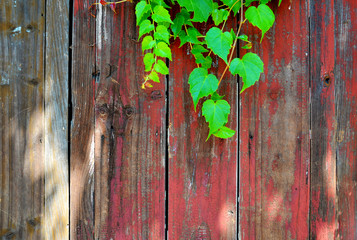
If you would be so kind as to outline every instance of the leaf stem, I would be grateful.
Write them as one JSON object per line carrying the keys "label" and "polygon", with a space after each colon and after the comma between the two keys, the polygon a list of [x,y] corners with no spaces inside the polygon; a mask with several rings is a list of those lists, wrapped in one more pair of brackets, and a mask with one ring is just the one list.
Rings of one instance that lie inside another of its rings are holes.
{"label": "leaf stem", "polygon": [[231,52],[227,65],[223,73],[220,78],[218,85],[219,86],[225,74],[229,67],[232,60],[233,54],[235,50],[238,38],[238,36],[240,32],[242,26],[245,21],[244,19],[243,21],[243,2],[241,5],[241,18],[239,26],[235,39]]}

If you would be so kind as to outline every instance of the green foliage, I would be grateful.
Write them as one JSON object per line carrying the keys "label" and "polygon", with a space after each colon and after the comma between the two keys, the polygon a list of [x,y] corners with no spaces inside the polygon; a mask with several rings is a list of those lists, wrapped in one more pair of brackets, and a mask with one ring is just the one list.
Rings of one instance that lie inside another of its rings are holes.
{"label": "green foliage", "polygon": [[249,7],[246,11],[245,15],[248,21],[253,25],[259,28],[262,32],[262,38],[260,39],[263,39],[265,33],[272,27],[275,20],[275,16],[273,12],[268,6],[264,4],[260,4],[257,8],[253,6]]}
{"label": "green foliage", "polygon": [[213,27],[207,32],[206,37],[207,47],[211,49],[214,53],[224,60],[227,64],[227,57],[229,53],[232,46],[233,40],[232,35],[228,32],[222,32],[219,28],[215,27]]}
{"label": "green foliage", "polygon": [[207,100],[203,103],[202,111],[202,114],[205,118],[209,125],[209,134],[207,140],[211,135],[211,134],[215,133],[223,127],[228,121],[228,116],[230,113],[230,107],[229,103],[225,100],[219,100],[215,101],[211,99]]}
{"label": "green foliage", "polygon": [[194,107],[196,111],[197,102],[201,99],[199,98],[205,97],[209,95],[214,93],[217,90],[218,86],[218,80],[216,76],[212,74],[208,74],[207,70],[203,68],[197,68],[192,71],[192,72],[189,77],[188,83],[190,84],[190,92],[193,99]]}
{"label": "green foliage", "polygon": [[[169,74],[169,70],[165,62],[165,57],[172,61],[172,55],[170,47],[170,39],[180,38],[180,46],[188,44],[197,66],[190,74],[188,81],[195,111],[200,100],[203,99],[202,114],[208,123],[209,129],[208,140],[211,135],[221,138],[231,138],[236,132],[226,126],[230,112],[230,104],[217,92],[226,72],[240,76],[243,83],[242,92],[249,87],[253,86],[259,79],[264,66],[259,56],[254,53],[248,52],[241,58],[232,58],[239,41],[243,43],[242,48],[248,50],[252,48],[252,44],[247,35],[241,34],[242,26],[246,21],[260,29],[262,33],[261,41],[265,34],[273,25],[275,21],[275,15],[267,4],[272,0],[173,0],[169,1],[159,0],[141,0],[135,5],[136,23],[138,30],[138,40],[142,39],[142,46],[145,77],[141,88],[152,87],[152,82],[160,82],[160,75]],[[221,58],[225,62],[226,68],[219,80],[211,73],[212,59]],[[227,30],[226,23],[229,18],[238,15],[240,19],[238,31],[233,29]],[[202,30],[196,22],[207,22],[211,18],[215,26]],[[127,0],[116,2],[107,2],[102,0],[94,5],[108,5],[115,11],[115,4],[132,0]],[[176,4],[180,5],[180,12],[173,16],[170,15],[170,8]],[[279,0],[278,5],[283,1]],[[170,6],[166,5],[170,2]]]}
{"label": "green foliage", "polygon": [[242,59],[236,58],[232,60],[230,67],[230,71],[233,75],[238,74],[242,77],[243,85],[241,92],[242,92],[247,88],[255,84],[255,82],[259,80],[260,75],[263,71],[263,63],[259,57],[259,56],[253,53],[248,53],[244,55]]}

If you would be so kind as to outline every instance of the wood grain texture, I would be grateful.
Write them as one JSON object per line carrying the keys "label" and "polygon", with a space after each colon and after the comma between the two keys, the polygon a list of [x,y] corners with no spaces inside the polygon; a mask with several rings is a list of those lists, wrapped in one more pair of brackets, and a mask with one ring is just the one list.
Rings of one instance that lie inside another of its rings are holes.
{"label": "wood grain texture", "polygon": [[69,219],[69,196],[68,153],[68,82],[69,26],[69,0],[60,1],[54,0],[46,0],[46,13],[47,11],[46,20],[46,51],[45,91],[44,89],[45,97],[45,157],[45,225],[43,235],[43,239],[68,239]]}
{"label": "wood grain texture", "polygon": [[[306,1],[300,0],[296,1],[283,1],[278,9],[276,1],[270,4],[276,16],[276,23],[259,44],[261,36],[260,31],[250,25],[243,30],[254,43],[253,50],[263,59],[265,71],[258,84],[248,89],[241,95],[240,106],[240,144],[239,187],[239,239],[309,239],[309,233],[309,108],[309,80],[308,57],[309,46],[308,9]],[[240,55],[242,56],[246,53],[242,51]]]}
{"label": "wood grain texture", "polygon": [[356,64],[354,60],[357,54],[356,45],[356,37],[357,25],[356,16],[357,6],[355,1],[348,0],[340,1],[326,1],[311,1],[311,75],[312,97],[312,127],[311,204],[311,239],[357,239],[356,223],[357,169],[356,134],[357,130],[356,121],[357,114],[356,107],[357,92],[356,75]]}
{"label": "wood grain texture", "polygon": [[45,176],[44,167],[44,118],[43,99],[44,77],[44,40],[45,18],[45,0],[19,0],[15,2],[2,0],[0,12],[0,117],[1,124],[0,131],[1,180],[0,195],[0,237],[4,239],[41,239],[41,233],[44,222],[44,180]]}
{"label": "wood grain texture", "polygon": [[95,116],[95,239],[165,239],[165,165],[166,129],[165,78],[161,76],[161,84],[155,84],[154,88],[144,90],[140,87],[144,79],[143,54],[141,50],[141,42],[137,42],[138,34],[135,19],[135,4],[125,3],[117,6],[115,15],[109,7],[99,7],[97,13],[97,26],[96,37],[97,47],[96,62],[100,75],[96,84]]}
{"label": "wood grain texture", "polygon": [[[168,203],[169,207],[168,214],[168,239],[236,239],[237,229],[237,186],[236,182],[237,168],[237,149],[238,133],[232,138],[225,140],[212,137],[206,142],[208,134],[208,126],[201,113],[202,99],[197,108],[197,112],[194,111],[193,102],[189,90],[188,78],[190,73],[196,66],[194,59],[190,52],[189,46],[180,47],[178,38],[173,44],[172,53],[173,60],[170,64],[169,89],[169,170]],[[237,129],[237,78],[227,74],[220,85],[219,92],[231,104],[231,112],[227,126],[233,129]],[[219,78],[225,67],[225,63],[214,56],[213,60],[214,72]],[[236,21],[227,23],[227,29],[236,28]]]}
{"label": "wood grain texture", "polygon": [[88,9],[92,1],[88,0],[75,0],[73,8],[73,29],[72,52],[72,77],[71,82],[72,90],[71,94],[72,102],[72,112],[73,118],[71,124],[71,134],[70,138],[71,144],[70,157],[70,239],[94,239],[94,201],[93,197],[94,191],[94,100],[95,90],[94,86],[96,77],[95,58],[95,18],[90,16]]}

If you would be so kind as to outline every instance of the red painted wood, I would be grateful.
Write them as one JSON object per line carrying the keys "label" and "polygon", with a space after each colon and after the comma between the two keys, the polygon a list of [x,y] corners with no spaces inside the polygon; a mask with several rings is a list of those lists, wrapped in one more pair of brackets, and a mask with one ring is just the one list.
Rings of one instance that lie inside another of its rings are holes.
{"label": "red painted wood", "polygon": [[144,79],[143,55],[140,42],[137,42],[138,34],[135,21],[135,4],[125,3],[117,6],[117,16],[107,7],[99,7],[97,11],[96,38],[97,47],[96,62],[100,75],[96,81],[95,148],[95,239],[165,239],[165,163],[166,131],[165,78],[161,77],[161,83],[150,89],[142,90],[141,85]]}
{"label": "red painted wood", "polygon": [[357,157],[356,150],[356,100],[357,96],[356,77],[356,65],[353,60],[357,54],[355,45],[357,25],[356,18],[356,10],[357,6],[355,1],[349,0],[335,2],[327,1],[313,1],[311,7],[311,69],[312,91],[312,157],[311,198],[311,239],[357,239],[356,216],[356,171],[356,161]]}
{"label": "red painted wood", "polygon": [[[189,92],[188,76],[196,65],[192,56],[188,54],[190,50],[186,46],[179,48],[178,38],[173,44],[173,60],[170,64],[169,99],[169,191],[168,202],[169,206],[168,217],[168,239],[236,239],[237,228],[236,211],[237,195],[236,191],[237,157],[237,142],[238,134],[228,140],[222,140],[212,137],[206,142],[208,134],[208,127],[201,113],[202,100],[198,105],[197,112],[194,111],[192,99]],[[236,130],[237,121],[236,117],[237,111],[237,79],[228,75],[222,81],[219,91],[231,105],[231,113],[228,126]],[[213,58],[214,65],[218,63],[218,68],[212,71],[220,76],[225,67],[224,62]],[[236,26],[231,22],[228,29]]]}
{"label": "red painted wood", "polygon": [[[239,207],[239,231],[240,239],[308,239],[309,235],[309,93],[308,53],[309,49],[308,7],[306,1],[283,1],[280,7],[273,1],[271,5],[276,15],[276,22],[274,26],[265,36],[261,44],[259,44],[261,34],[257,28],[250,26],[242,30],[255,43],[252,51],[260,55],[265,65],[265,70],[259,83],[246,91],[241,96],[240,107],[240,124]],[[242,51],[239,55],[243,56],[246,52]]]}

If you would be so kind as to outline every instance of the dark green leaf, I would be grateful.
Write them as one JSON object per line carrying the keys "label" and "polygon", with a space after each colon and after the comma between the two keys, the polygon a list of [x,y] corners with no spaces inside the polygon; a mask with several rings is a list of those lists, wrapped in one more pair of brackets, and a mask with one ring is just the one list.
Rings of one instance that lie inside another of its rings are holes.
{"label": "dark green leaf", "polygon": [[[232,10],[235,16],[239,11],[241,6],[241,0],[222,0],[223,3],[229,7],[232,8]],[[233,8],[232,7],[233,5]]]}
{"label": "dark green leaf", "polygon": [[213,9],[213,1],[211,0],[178,0],[178,2],[181,6],[185,7],[188,11],[194,12],[194,16],[192,20],[192,21],[197,22],[202,22],[207,21],[207,20],[211,13]]}
{"label": "dark green leaf", "polygon": [[221,96],[216,92],[215,92],[211,95],[211,99],[214,101],[220,100],[225,96]]}

